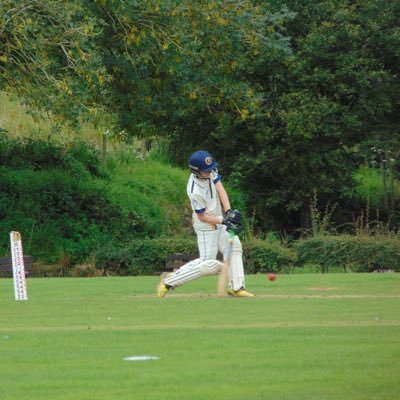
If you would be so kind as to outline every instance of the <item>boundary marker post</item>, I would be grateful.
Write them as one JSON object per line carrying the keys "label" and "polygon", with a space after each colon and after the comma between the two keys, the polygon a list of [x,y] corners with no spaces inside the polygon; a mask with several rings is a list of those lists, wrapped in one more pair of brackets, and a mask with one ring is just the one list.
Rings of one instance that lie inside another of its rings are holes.
{"label": "boundary marker post", "polygon": [[13,274],[14,288],[15,300],[28,300],[25,271],[23,253],[21,236],[19,232],[13,231],[10,234],[11,250],[12,260]]}

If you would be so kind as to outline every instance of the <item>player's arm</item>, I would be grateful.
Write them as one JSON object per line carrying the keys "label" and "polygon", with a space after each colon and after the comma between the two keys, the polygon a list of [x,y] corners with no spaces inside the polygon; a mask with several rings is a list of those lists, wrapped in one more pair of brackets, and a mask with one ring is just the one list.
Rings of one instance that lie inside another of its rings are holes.
{"label": "player's arm", "polygon": [[215,187],[219,195],[220,200],[224,211],[226,215],[222,217],[222,223],[227,226],[228,231],[232,231],[238,234],[242,230],[243,226],[242,218],[241,213],[237,210],[232,210],[231,207],[228,195],[221,181],[215,182]]}
{"label": "player's arm", "polygon": [[[225,212],[231,209],[229,198],[225,189],[221,181],[218,181],[215,185],[216,190],[217,190],[222,207]],[[199,213],[197,214],[200,221],[205,223],[212,224],[220,224],[223,222],[224,218],[221,216],[216,216],[205,212],[203,213]]]}
{"label": "player's arm", "polygon": [[231,209],[230,201],[227,193],[221,181],[218,181],[215,185],[216,190],[217,190],[222,207],[224,211],[225,212]]}
{"label": "player's arm", "polygon": [[223,220],[223,217],[221,216],[216,216],[206,212],[202,212],[204,213],[197,213],[197,215],[200,221],[204,223],[207,223],[213,225],[221,224]]}

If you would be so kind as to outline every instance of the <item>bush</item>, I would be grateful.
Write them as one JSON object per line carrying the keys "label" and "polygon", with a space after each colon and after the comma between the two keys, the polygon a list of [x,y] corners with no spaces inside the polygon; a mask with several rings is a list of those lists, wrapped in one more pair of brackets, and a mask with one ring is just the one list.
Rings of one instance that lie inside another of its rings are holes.
{"label": "bush", "polygon": [[[400,243],[399,239],[387,240],[364,237],[337,236],[303,240],[299,241],[294,249],[283,246],[279,241],[273,241],[253,239],[243,243],[245,272],[249,273],[266,272],[285,273],[298,272],[340,272],[338,271],[369,272],[377,270],[389,270],[400,271]],[[198,254],[197,242],[194,236],[186,237],[161,237],[157,238],[135,239],[125,243],[111,243],[94,252],[94,263],[99,270],[106,274],[119,275],[148,275],[157,274],[164,270],[165,263],[170,255],[177,253]]]}
{"label": "bush", "polygon": [[296,261],[296,254],[289,248],[284,246],[278,241],[272,241],[255,239],[251,239],[243,244],[244,262],[246,273],[254,273],[264,271],[280,273],[285,272],[290,272]]}
{"label": "bush", "polygon": [[[194,254],[198,254],[197,242],[195,237],[164,237],[153,239],[137,239],[125,245],[121,244],[113,244],[101,249],[95,253],[96,267],[102,270],[109,274],[124,275],[150,275],[164,270],[165,263],[169,256],[175,253]],[[245,273],[255,273],[261,271],[290,272],[297,258],[291,249],[283,247],[279,242],[271,242],[254,239],[243,244],[244,252]]]}
{"label": "bush", "polygon": [[[109,200],[106,188],[98,188],[92,180],[78,179],[59,169],[40,171],[34,171],[30,169],[9,169],[0,166],[0,185],[2,189],[0,193],[0,232],[8,232],[15,229],[23,234],[25,254],[34,254],[37,259],[42,259],[52,263],[59,262],[61,257],[69,264],[77,263],[84,261],[92,251],[108,242],[111,237],[120,238],[141,233],[144,229],[144,222],[132,213],[128,214]],[[0,252],[5,255],[8,251],[9,245],[7,235],[1,235],[0,240]]]}
{"label": "bush", "polygon": [[7,137],[5,133],[0,133],[0,166],[18,169],[24,169],[29,168],[36,171],[53,169],[54,168],[61,169],[78,178],[90,175],[98,177],[105,176],[97,150],[85,142],[74,142],[67,145],[58,144],[40,139],[24,138],[11,139]]}
{"label": "bush", "polygon": [[301,240],[297,244],[297,251],[299,262],[303,264],[315,264],[320,265],[322,272],[329,272],[339,267],[344,271],[361,272],[368,272],[384,270],[393,270],[400,273],[400,240],[388,238],[382,239],[378,237],[344,236],[331,236]]}
{"label": "bush", "polygon": [[[187,174],[177,169],[167,168],[163,165],[130,159],[128,164],[121,163],[106,174],[102,172],[105,167],[95,150],[86,144],[78,141],[64,145],[38,139],[8,138],[5,131],[0,131],[0,232],[19,231],[23,236],[25,253],[34,255],[36,259],[48,263],[61,263],[64,270],[68,270],[75,264],[83,263],[99,248],[112,241],[129,240],[139,237],[152,237],[179,233],[182,228],[185,216],[182,212]],[[4,234],[0,236],[0,256],[9,254],[8,235]],[[177,186],[183,190],[176,190]]]}
{"label": "bush", "polygon": [[194,254],[198,254],[197,242],[194,237],[160,237],[153,239],[136,239],[125,244],[118,243],[114,243],[99,250],[95,254],[95,261],[97,268],[104,270],[105,273],[116,275],[151,275],[164,270],[165,264],[169,256],[175,253]]}

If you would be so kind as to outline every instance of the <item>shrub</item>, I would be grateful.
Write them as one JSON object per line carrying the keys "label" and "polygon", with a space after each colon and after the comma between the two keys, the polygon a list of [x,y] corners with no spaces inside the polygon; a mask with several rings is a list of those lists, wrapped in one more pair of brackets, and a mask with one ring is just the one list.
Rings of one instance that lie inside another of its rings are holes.
{"label": "shrub", "polygon": [[243,244],[244,262],[246,273],[255,273],[260,271],[281,272],[290,272],[296,261],[296,254],[289,248],[284,246],[278,241],[271,241],[256,239],[251,239]]}
{"label": "shrub", "polygon": [[25,138],[10,139],[4,134],[0,133],[0,166],[4,166],[10,168],[24,169],[29,168],[36,171],[57,168],[62,169],[77,177],[85,177],[89,175],[98,177],[106,175],[102,167],[98,152],[93,147],[86,143],[77,141],[67,145],[63,145],[41,139]]}
{"label": "shrub", "polygon": [[[194,236],[189,237],[164,237],[153,239],[137,239],[125,244],[113,244],[99,250],[95,253],[96,264],[97,268],[104,270],[107,274],[126,275],[146,275],[158,273],[164,269],[165,263],[169,256],[175,253],[194,254],[198,254],[197,242]],[[244,250],[244,261],[246,273],[254,273],[261,271],[289,272],[295,263],[295,254],[289,249],[284,247],[278,242],[271,243],[266,241],[258,240],[252,240],[243,244]]]}
{"label": "shrub", "polygon": [[[34,254],[37,259],[43,259],[51,263],[58,262],[61,256],[71,264],[84,261],[97,247],[103,245],[109,241],[111,237],[117,238],[140,233],[144,230],[144,222],[132,213],[128,214],[120,207],[111,202],[106,189],[97,187],[91,180],[77,179],[65,172],[58,169],[35,171],[31,169],[9,169],[0,166],[0,202],[2,206],[0,210],[0,232],[7,232],[14,230],[20,231],[24,238],[24,247],[27,252]],[[7,253],[9,246],[7,234],[0,237],[0,250],[2,254]]]}
{"label": "shrub", "polygon": [[322,272],[327,272],[339,267],[344,271],[363,272],[371,272],[377,270],[389,270],[400,271],[400,240],[396,238],[391,239],[389,238],[382,239],[378,237],[360,236],[332,236],[302,240],[297,243],[297,252],[300,264],[320,264]]}
{"label": "shrub", "polygon": [[153,239],[148,238],[144,239],[136,239],[124,244],[122,243],[113,243],[95,252],[95,260],[97,268],[104,270],[107,274],[126,275],[149,275],[158,273],[164,269],[165,263],[169,256],[175,253],[187,253],[194,254],[198,253],[197,242],[193,236],[187,237],[161,237]]}

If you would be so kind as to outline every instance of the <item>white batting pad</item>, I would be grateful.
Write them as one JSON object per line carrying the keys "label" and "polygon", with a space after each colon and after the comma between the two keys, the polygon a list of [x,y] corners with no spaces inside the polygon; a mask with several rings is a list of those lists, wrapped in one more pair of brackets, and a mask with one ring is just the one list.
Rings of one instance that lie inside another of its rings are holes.
{"label": "white batting pad", "polygon": [[205,275],[217,274],[220,270],[222,266],[221,262],[217,260],[203,260],[199,258],[188,263],[184,265],[165,279],[163,284],[169,285],[175,287],[179,286]]}
{"label": "white batting pad", "polygon": [[243,264],[242,257],[242,245],[238,237],[239,236],[235,236],[232,246],[231,264],[230,273],[230,285],[229,283],[230,288],[236,291],[240,289],[245,286],[245,281]]}

